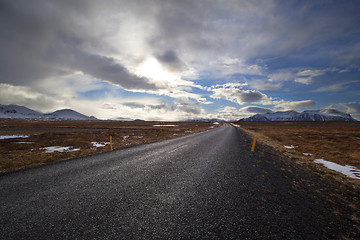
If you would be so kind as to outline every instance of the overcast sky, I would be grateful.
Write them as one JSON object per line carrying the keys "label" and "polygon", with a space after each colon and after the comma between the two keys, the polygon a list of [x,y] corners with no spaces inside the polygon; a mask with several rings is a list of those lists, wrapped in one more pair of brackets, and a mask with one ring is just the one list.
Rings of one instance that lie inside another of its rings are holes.
{"label": "overcast sky", "polygon": [[227,120],[235,120],[265,111],[294,110],[298,111],[329,108],[334,108],[349,113],[360,121],[360,1],[313,0],[309,1],[281,0],[248,1],[234,0],[128,0],[0,0],[0,104],[15,104],[46,112],[67,108],[102,119],[125,118],[151,120],[183,120],[191,118],[221,118]]}

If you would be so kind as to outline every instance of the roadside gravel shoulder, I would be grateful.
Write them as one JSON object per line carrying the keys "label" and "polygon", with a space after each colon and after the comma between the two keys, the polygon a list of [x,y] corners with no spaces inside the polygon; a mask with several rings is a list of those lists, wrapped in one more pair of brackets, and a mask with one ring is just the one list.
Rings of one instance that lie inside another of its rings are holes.
{"label": "roadside gravel shoulder", "polygon": [[[360,235],[360,185],[358,180],[353,180],[336,172],[331,171],[320,165],[316,164],[293,151],[289,151],[275,141],[265,136],[249,130],[238,128],[239,132],[244,135],[244,140],[248,146],[249,152],[255,135],[257,136],[257,144],[254,152],[252,153],[257,162],[254,167],[259,168],[263,173],[262,177],[268,180],[264,181],[271,184],[264,193],[282,195],[283,198],[287,198],[292,195],[298,197],[300,202],[306,199],[312,199],[308,204],[310,212],[316,207],[319,213],[317,217],[314,221],[328,221],[330,225],[337,222],[335,231],[342,232],[341,239],[358,239]],[[283,190],[277,189],[280,185]],[[307,209],[299,209],[299,211],[304,211]],[[339,223],[342,229],[339,230]],[[289,188],[285,188],[287,184]]]}
{"label": "roadside gravel shoulder", "polygon": [[322,165],[314,163],[314,159],[308,157],[303,154],[295,149],[289,148],[285,148],[282,144],[271,138],[260,133],[246,129],[242,128],[237,129],[242,132],[246,135],[248,139],[252,139],[257,135],[257,146],[260,142],[260,144],[265,145],[273,149],[278,155],[285,156],[290,161],[295,162],[299,165],[302,165],[310,170],[314,173],[333,182],[334,183],[342,185],[344,184],[359,192],[360,192],[360,180],[350,178],[338,172],[331,170],[327,168]]}

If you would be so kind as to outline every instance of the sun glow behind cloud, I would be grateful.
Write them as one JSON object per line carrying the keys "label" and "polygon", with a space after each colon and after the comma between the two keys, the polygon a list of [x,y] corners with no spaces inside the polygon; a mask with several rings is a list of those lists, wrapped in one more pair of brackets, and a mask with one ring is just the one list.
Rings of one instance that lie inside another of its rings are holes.
{"label": "sun glow behind cloud", "polygon": [[140,4],[133,0],[95,1],[77,1],[77,5],[59,0],[50,1],[45,6],[41,0],[26,1],[14,0],[3,0],[1,4],[5,14],[0,15],[1,28],[0,49],[1,58],[0,75],[0,104],[19,104],[41,111],[53,111],[62,108],[70,108],[99,118],[114,117],[149,119],[221,118],[230,120],[256,113],[246,109],[292,110],[317,109],[333,106],[360,118],[360,110],[350,106],[358,106],[360,97],[360,18],[358,1],[329,1],[325,3],[317,1],[225,1],[184,1],[170,0],[165,3],[159,0],[145,1]]}
{"label": "sun glow behind cloud", "polygon": [[173,81],[179,77],[170,72],[165,69],[164,68],[159,61],[158,61],[153,57],[149,57],[138,66],[136,70],[136,74],[140,75],[140,76],[148,78],[154,80],[157,82]]}

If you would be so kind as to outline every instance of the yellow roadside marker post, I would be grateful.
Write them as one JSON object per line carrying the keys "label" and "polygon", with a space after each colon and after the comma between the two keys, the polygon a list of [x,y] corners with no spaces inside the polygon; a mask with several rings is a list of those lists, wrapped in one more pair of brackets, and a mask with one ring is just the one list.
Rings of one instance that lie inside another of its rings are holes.
{"label": "yellow roadside marker post", "polygon": [[257,136],[255,136],[253,142],[251,150],[252,153],[254,151],[257,138]]}
{"label": "yellow roadside marker post", "polygon": [[110,136],[110,145],[111,151],[113,151],[112,138],[112,136]]}

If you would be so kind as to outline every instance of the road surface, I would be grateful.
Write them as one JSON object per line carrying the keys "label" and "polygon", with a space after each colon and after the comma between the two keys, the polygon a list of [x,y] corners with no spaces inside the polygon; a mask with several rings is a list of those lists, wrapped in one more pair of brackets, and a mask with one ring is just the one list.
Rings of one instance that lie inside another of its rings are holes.
{"label": "road surface", "polygon": [[7,239],[340,239],[344,237],[354,238],[358,237],[356,222],[336,212],[341,204],[334,200],[329,199],[332,189],[326,181],[266,149],[258,145],[254,153],[250,153],[251,141],[233,126],[225,123],[223,127],[208,131],[130,148],[57,163],[6,174],[0,176],[0,239]]}

